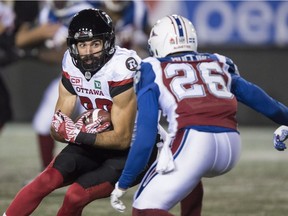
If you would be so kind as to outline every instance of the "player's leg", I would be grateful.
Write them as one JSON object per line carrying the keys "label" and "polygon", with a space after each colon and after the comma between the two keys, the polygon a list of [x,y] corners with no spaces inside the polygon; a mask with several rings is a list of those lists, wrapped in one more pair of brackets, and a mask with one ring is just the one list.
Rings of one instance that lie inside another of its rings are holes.
{"label": "player's leg", "polygon": [[120,176],[125,164],[128,152],[129,151],[111,151],[101,150],[97,149],[97,152],[94,156],[101,165],[100,167],[96,166],[94,170],[83,174],[71,185],[69,187],[66,193],[62,206],[58,212],[57,216],[78,216],[79,212],[81,213],[84,207],[91,202],[98,199],[109,197],[114,188],[115,183],[116,183]]}
{"label": "player's leg", "polygon": [[140,209],[142,210],[134,208],[132,210],[132,215],[135,216],[174,216],[174,215],[164,210],[158,209]]}
{"label": "player's leg", "polygon": [[[203,194],[204,194],[202,182],[200,182],[193,191],[184,198],[181,202],[181,216],[201,216],[202,205],[203,199]],[[158,150],[156,143],[160,142],[160,136],[158,135],[156,139],[155,145],[149,160],[147,168],[139,175],[136,181],[133,185],[134,186],[140,183],[145,174],[148,170],[149,167],[156,161]]]}
{"label": "player's leg", "polygon": [[202,182],[200,181],[198,184],[191,193],[186,196],[181,202],[181,216],[201,216],[202,205],[203,199],[203,194],[204,194]]}
{"label": "player's leg", "polygon": [[[150,215],[148,210],[154,211],[158,209],[166,211],[168,216],[169,215],[168,211],[187,196],[198,184],[202,177],[206,176],[210,177],[220,175],[228,171],[235,166],[238,159],[240,142],[239,141],[239,137],[237,133],[231,133],[227,135],[229,133],[217,134],[205,133],[192,130],[186,130],[178,133],[176,138],[173,143],[172,149],[173,153],[178,152],[174,156],[174,161],[177,169],[170,173],[165,175],[155,174],[155,167],[151,167],[143,179],[139,188],[135,195],[135,199],[133,203],[134,212],[135,212],[134,216],[143,215],[141,216]],[[160,215],[165,215],[162,211]]]}
{"label": "player's leg", "polygon": [[32,124],[33,128],[37,134],[37,138],[40,156],[41,162],[42,164],[41,169],[44,169],[52,160],[54,156],[54,152],[55,142],[50,135],[50,132],[51,120],[54,113],[54,108],[57,100],[58,94],[58,92],[59,78],[56,78],[50,83],[48,87],[45,91],[41,102],[34,116]]}
{"label": "player's leg", "polygon": [[41,134],[37,134],[37,139],[39,148],[41,163],[42,163],[41,168],[41,169],[45,169],[45,167],[47,167],[52,160],[54,156],[55,141],[54,140],[51,136],[47,134],[45,135]]}
{"label": "player's leg", "polygon": [[6,216],[27,216],[31,214],[37,207],[45,196],[46,196],[50,193],[55,189],[61,186],[63,182],[63,178],[61,173],[56,169],[52,167],[52,161],[50,165],[41,173],[34,179],[30,183],[26,185],[18,192],[6,211]]}
{"label": "player's leg", "polygon": [[82,161],[82,158],[86,158],[86,150],[82,148],[78,145],[69,144],[60,152],[50,164],[47,168],[28,184],[19,191],[8,208],[6,212],[7,216],[24,216],[29,215],[35,210],[45,196],[46,196],[50,193],[56,189],[61,187],[67,185],[75,180],[77,176],[85,172],[89,169],[92,170],[94,163],[91,166],[88,159],[85,162],[85,168],[81,168],[80,165],[81,165],[79,161]]}

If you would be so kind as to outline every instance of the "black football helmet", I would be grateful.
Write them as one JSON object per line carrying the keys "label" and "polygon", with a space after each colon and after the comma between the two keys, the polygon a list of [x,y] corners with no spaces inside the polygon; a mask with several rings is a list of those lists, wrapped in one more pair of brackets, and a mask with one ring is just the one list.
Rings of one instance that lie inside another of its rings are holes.
{"label": "black football helmet", "polygon": [[[85,9],[75,14],[70,23],[68,31],[67,45],[74,64],[84,74],[87,79],[90,79],[89,76],[93,76],[97,71],[101,69],[106,62],[112,57],[115,51],[115,34],[113,25],[112,20],[104,11],[97,9],[92,8],[90,9]],[[103,41],[103,48],[100,57],[95,57],[93,54],[85,56],[86,61],[88,57],[92,62],[91,64],[87,64],[80,56],[76,44],[81,41],[89,41],[95,39],[99,39]],[[87,78],[87,74],[89,74]]]}

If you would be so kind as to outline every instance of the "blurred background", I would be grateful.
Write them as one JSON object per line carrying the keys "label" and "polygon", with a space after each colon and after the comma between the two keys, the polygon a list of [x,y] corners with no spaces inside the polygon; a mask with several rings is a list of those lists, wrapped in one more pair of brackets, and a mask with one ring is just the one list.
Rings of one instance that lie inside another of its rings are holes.
{"label": "blurred background", "polygon": [[[151,25],[164,15],[178,14],[188,17],[192,22],[197,30],[199,46],[198,51],[222,54],[232,59],[239,69],[241,76],[259,86],[271,96],[288,106],[288,96],[286,88],[288,77],[288,2],[282,1],[155,1],[148,0],[120,1],[115,0],[81,1],[70,0],[64,1],[24,1],[0,0],[0,162],[1,166],[0,179],[0,210],[5,209],[21,186],[27,183],[48,164],[53,156],[66,145],[60,144],[55,146],[49,134],[51,116],[57,96],[57,82],[60,78],[62,56],[66,49],[67,27],[72,16],[79,10],[89,7],[96,7],[104,10],[111,16],[115,24],[117,43],[124,47],[135,49],[143,59],[148,56],[146,44]],[[247,216],[280,215],[287,215],[287,205],[281,204],[287,201],[287,182],[288,174],[286,170],[287,158],[286,153],[275,151],[272,144],[272,134],[277,125],[239,102],[239,110],[237,116],[243,141],[243,156],[235,171],[212,181],[205,179],[205,196],[204,215],[222,216],[239,215]],[[45,216],[57,211],[62,200],[63,192],[59,191],[46,198],[36,214]],[[86,208],[85,215],[116,215],[106,199],[92,203]],[[131,191],[125,203],[131,203],[133,193]],[[96,209],[94,205],[102,206]]]}
{"label": "blurred background", "polygon": [[[288,105],[288,98],[286,88],[288,76],[288,2],[282,1],[152,1],[148,0],[144,2],[148,10],[148,21],[151,26],[158,19],[166,15],[175,13],[186,16],[192,21],[196,28],[198,34],[199,46],[198,52],[215,52],[231,58],[238,67],[242,76],[246,79],[258,85],[274,98]],[[16,59],[0,67],[1,76],[10,96],[10,102],[13,116],[10,121],[15,122],[23,122],[27,123],[31,122],[43,95],[44,91],[52,80],[58,76],[61,72],[61,57],[59,61],[47,60],[43,60],[43,56],[39,57],[42,47],[38,46],[19,48]],[[240,125],[273,126],[274,123],[255,112],[244,106],[239,104],[238,120]],[[42,1],[33,7],[28,7],[29,1],[21,1],[23,6],[25,3],[27,7],[25,10],[16,11],[15,20],[17,22],[17,16],[24,16],[20,13],[26,13],[26,19],[34,24],[40,21],[38,14],[45,5],[48,1]],[[1,1],[14,9],[15,9],[15,1]],[[46,42],[46,49],[50,49],[52,45]],[[5,39],[1,36],[0,43],[6,43]],[[56,53],[61,53],[58,46]],[[95,1],[88,1],[91,3],[95,5]],[[33,17],[27,18],[28,13]],[[5,103],[1,102],[0,106]]]}

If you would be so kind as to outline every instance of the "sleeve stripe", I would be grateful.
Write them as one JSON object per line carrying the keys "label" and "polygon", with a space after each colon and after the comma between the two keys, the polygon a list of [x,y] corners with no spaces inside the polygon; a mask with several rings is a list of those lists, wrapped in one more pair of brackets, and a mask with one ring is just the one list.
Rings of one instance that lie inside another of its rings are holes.
{"label": "sleeve stripe", "polygon": [[119,81],[114,82],[116,81],[110,81],[108,82],[110,87],[114,87],[121,86],[131,83],[133,83],[133,78],[131,78],[123,80]]}

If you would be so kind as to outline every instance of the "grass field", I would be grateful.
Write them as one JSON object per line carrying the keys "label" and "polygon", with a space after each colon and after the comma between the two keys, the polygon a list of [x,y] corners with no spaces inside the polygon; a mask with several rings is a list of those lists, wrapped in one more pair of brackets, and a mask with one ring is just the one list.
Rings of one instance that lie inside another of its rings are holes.
{"label": "grass field", "polygon": [[[262,128],[242,127],[240,130],[242,137],[242,155],[239,163],[234,170],[223,176],[211,179],[203,179],[205,189],[203,212],[202,216],[283,216],[288,215],[288,152],[279,152],[274,150],[272,142],[272,134],[275,128]],[[10,202],[21,187],[24,181],[33,177],[37,174],[40,168],[35,134],[33,132],[30,124],[17,124],[13,123],[6,126],[0,137],[0,216],[4,212]],[[136,188],[132,188],[125,196],[124,201],[128,208],[126,212],[122,214],[114,211],[111,207],[108,199],[98,200],[92,203],[85,208],[83,216],[115,216],[119,215],[126,216],[130,215],[132,195]],[[33,214],[35,216],[54,216],[61,204],[66,188],[62,188],[54,192],[44,199],[38,208]],[[170,211],[176,215],[179,215],[179,205]],[[56,147],[59,152],[64,145],[59,143]]]}

